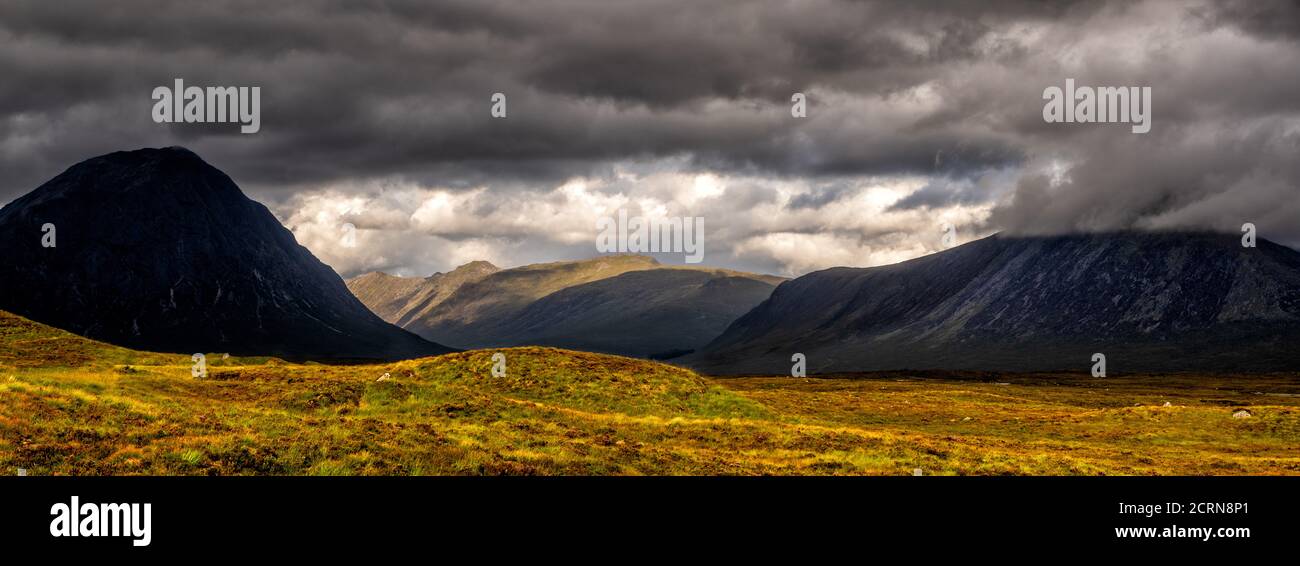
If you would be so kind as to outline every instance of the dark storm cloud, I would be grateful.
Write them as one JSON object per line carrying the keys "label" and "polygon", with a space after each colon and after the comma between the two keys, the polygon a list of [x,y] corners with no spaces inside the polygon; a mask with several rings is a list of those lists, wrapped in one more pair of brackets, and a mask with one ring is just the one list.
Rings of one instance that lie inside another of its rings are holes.
{"label": "dark storm cloud", "polygon": [[[921,169],[939,148],[980,168],[1018,158],[1018,147],[980,132],[936,128],[905,136],[864,123],[848,129],[826,114],[852,112],[853,98],[834,108],[810,93],[811,119],[802,123],[789,118],[790,95],[795,91],[847,93],[858,100],[889,96],[930,80],[940,67],[987,56],[1018,57],[1013,42],[983,44],[993,30],[1017,22],[1043,20],[1078,10],[1026,2],[998,3],[980,12],[961,2],[920,8],[895,3],[819,2],[702,3],[684,0],[637,2],[256,2],[235,0],[193,3],[131,0],[120,2],[13,2],[0,5],[0,75],[0,119],[4,120],[4,197],[12,197],[64,166],[97,152],[181,143],[231,168],[236,177],[265,189],[344,178],[400,173],[452,185],[498,180],[549,182],[627,157],[693,156],[702,168],[741,169],[800,175],[897,172]],[[246,139],[218,129],[154,124],[149,120],[150,90],[176,77],[195,85],[262,85],[263,133]],[[494,122],[487,114],[492,92],[508,94],[510,118]]]}
{"label": "dark storm cloud", "polygon": [[[926,176],[923,188],[893,205],[893,210],[924,210],[955,205],[996,204],[989,228],[1031,232],[1196,225],[1230,229],[1245,217],[1261,224],[1267,237],[1300,243],[1300,224],[1289,218],[1300,174],[1295,163],[1300,107],[1300,59],[1296,2],[862,2],[833,0],[730,2],[686,0],[509,2],[504,0],[379,2],[222,0],[187,3],[127,0],[115,2],[4,2],[0,9],[0,200],[9,200],[85,157],[120,149],[181,144],[191,147],[265,200],[286,202],[302,190],[336,182],[394,177],[442,187],[518,191],[547,189],[575,176],[608,177],[612,163],[667,161],[684,170],[807,181],[813,190],[790,199],[791,210],[828,208],[861,184],[839,180],[896,175]],[[179,76],[192,85],[262,86],[262,132],[246,137],[224,128],[158,125],[150,121],[150,90]],[[1156,95],[1153,133],[1133,136],[1122,127],[1045,124],[1041,117],[1043,87],[1062,84],[1067,76],[1094,85],[1150,85]],[[489,118],[489,96],[496,91],[508,94],[508,119]],[[770,203],[770,192],[732,187],[727,197]],[[790,95],[807,93],[809,118],[790,118]]]}
{"label": "dark storm cloud", "polygon": [[[1025,174],[993,212],[989,223],[1001,229],[1037,233],[1126,229],[1210,229],[1235,232],[1248,222],[1256,224],[1264,237],[1294,246],[1300,245],[1300,163],[1294,158],[1300,150],[1300,63],[1300,49],[1293,29],[1295,2],[1218,2],[1184,9],[1183,26],[1171,26],[1164,32],[1186,34],[1174,41],[1133,25],[1123,26],[1113,34],[1152,38],[1136,64],[1097,57],[1074,66],[1082,84],[1149,85],[1153,90],[1154,127],[1148,135],[1115,135],[1115,126],[1087,126],[1062,129],[1027,117],[1020,130],[1025,140],[1031,140],[1041,163],[1060,160],[1059,175]],[[1277,17],[1291,22],[1265,23]]]}
{"label": "dark storm cloud", "polygon": [[788,206],[793,209],[819,209],[837,201],[846,194],[850,194],[858,188],[855,184],[847,182],[834,182],[816,185],[808,192],[800,194],[792,198]]}
{"label": "dark storm cloud", "polygon": [[1293,0],[1219,0],[1209,7],[1198,12],[1211,26],[1224,25],[1235,26],[1249,33],[1267,37],[1284,38],[1294,41],[1300,38],[1300,2]]}
{"label": "dark storm cloud", "polygon": [[[976,175],[957,177],[942,175],[932,175],[926,185],[893,204],[890,210],[904,210],[918,208],[938,208],[955,204],[967,204],[988,202],[995,199],[1001,191],[1015,183],[1016,170],[1008,168],[987,171]],[[942,163],[942,153],[936,156],[936,163]]]}

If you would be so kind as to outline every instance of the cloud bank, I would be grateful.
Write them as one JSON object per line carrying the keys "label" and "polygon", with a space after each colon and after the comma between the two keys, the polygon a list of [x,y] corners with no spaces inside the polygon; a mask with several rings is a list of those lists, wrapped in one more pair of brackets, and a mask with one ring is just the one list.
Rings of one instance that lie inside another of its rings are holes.
{"label": "cloud bank", "polygon": [[[699,3],[686,0],[638,1],[253,2],[237,0],[190,3],[128,0],[112,3],[5,2],[0,8],[0,187],[0,199],[11,200],[83,158],[120,149],[184,144],[233,177],[251,195],[268,203],[304,244],[345,276],[373,268],[420,275],[483,258],[505,265],[592,256],[596,215],[619,208],[706,218],[706,263],[792,275],[835,265],[878,265],[936,250],[943,223],[955,225],[962,241],[996,231],[1036,233],[1124,229],[1236,229],[1252,221],[1266,239],[1300,245],[1300,73],[1300,15],[1292,2],[922,3],[811,1]],[[262,87],[262,131],[246,136],[231,128],[152,122],[150,90],[180,77],[190,84]],[[1068,78],[1087,85],[1150,86],[1153,92],[1153,131],[1134,136],[1125,125],[1045,124],[1041,91]],[[497,91],[508,95],[508,118],[490,117],[490,96]],[[790,96],[799,91],[808,97],[808,117],[790,117]],[[341,226],[350,222],[359,228],[356,247],[341,245]]]}

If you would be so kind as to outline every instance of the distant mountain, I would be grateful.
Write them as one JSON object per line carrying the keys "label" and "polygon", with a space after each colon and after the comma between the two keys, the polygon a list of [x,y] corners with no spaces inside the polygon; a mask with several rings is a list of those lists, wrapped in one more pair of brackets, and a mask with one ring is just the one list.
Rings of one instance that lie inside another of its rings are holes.
{"label": "distant mountain", "polygon": [[566,288],[546,296],[530,304],[517,315],[503,339],[518,344],[537,344],[642,357],[670,358],[687,353],[714,338],[734,320],[768,297],[774,288],[773,283],[759,278],[726,272],[689,269],[654,269],[625,273],[617,276]]}
{"label": "distant mountain", "polygon": [[427,279],[421,278],[394,276],[384,272],[371,272],[360,276],[345,280],[346,287],[375,314],[391,324],[406,308],[406,304]]}
{"label": "distant mountain", "polygon": [[501,269],[486,261],[473,261],[446,273],[436,273],[426,278],[401,277],[379,272],[368,273],[346,281],[349,290],[375,313],[388,322],[401,326],[425,316],[464,284],[477,281]]}
{"label": "distant mountain", "polygon": [[[445,275],[436,275],[417,285],[409,279],[371,273],[349,280],[349,287],[375,312],[424,337],[458,347],[471,348],[522,345],[544,345],[644,357],[675,357],[699,347],[722,331],[729,323],[767,297],[781,278],[717,269],[663,266],[649,256],[613,255],[587,260],[539,264],[498,271],[485,262],[474,262]],[[427,293],[432,299],[420,299],[420,293],[435,285],[455,288],[448,294]],[[412,298],[404,301],[397,296],[406,291]]]}
{"label": "distant mountain", "polygon": [[[300,245],[264,206],[246,197],[230,178],[184,148],[165,148],[112,153],[81,162],[0,210],[0,309],[92,338],[136,349],[182,353],[205,352],[277,356],[292,359],[395,359],[437,354],[450,351],[389,324],[374,315],[349,292],[339,276]],[[55,248],[42,247],[42,225],[55,225]]]}
{"label": "distant mountain", "polygon": [[1300,371],[1300,252],[1261,239],[1257,248],[1242,248],[1239,236],[1229,234],[1128,232],[1046,237],[993,236],[946,251],[897,264],[871,268],[835,268],[813,273],[779,285],[771,297],[732,324],[721,336],[682,362],[705,371],[719,373],[789,373],[794,352],[806,354],[809,373],[890,369],[1089,370],[1093,353],[1106,354],[1108,371]]}

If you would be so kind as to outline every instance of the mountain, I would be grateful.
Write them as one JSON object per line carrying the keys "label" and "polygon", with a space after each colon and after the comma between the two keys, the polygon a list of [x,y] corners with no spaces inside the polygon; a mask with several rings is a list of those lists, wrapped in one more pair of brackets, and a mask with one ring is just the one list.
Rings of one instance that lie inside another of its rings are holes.
{"label": "mountain", "polygon": [[563,289],[535,301],[518,313],[504,339],[515,344],[537,344],[641,357],[670,358],[689,352],[713,339],[734,320],[768,297],[774,288],[773,283],[755,277],[716,270],[676,269],[654,269],[632,272]]}
{"label": "mountain", "polygon": [[[339,276],[298,243],[264,206],[246,197],[230,178],[185,148],[164,148],[111,153],[79,163],[0,210],[0,309],[98,340],[132,348],[168,352],[222,352],[301,359],[398,359],[445,353],[450,349],[424,340],[379,319],[349,292]],[[55,247],[43,247],[44,224],[54,224]]]}
{"label": "mountain", "polygon": [[[381,274],[366,274],[348,282],[361,300],[388,320],[429,339],[465,348],[525,345],[544,345],[644,357],[671,357],[691,351],[719,334],[730,322],[763,300],[782,279],[720,269],[663,266],[651,257],[635,255],[609,255],[587,260],[537,264],[499,271],[485,262],[471,263],[445,275],[435,275],[422,284]],[[426,301],[417,294],[433,285],[456,286],[451,292]],[[398,297],[404,291],[414,294],[406,301]]]}
{"label": "mountain", "polygon": [[1044,237],[992,236],[949,250],[897,264],[870,268],[836,268],[812,273],[780,285],[767,300],[731,324],[723,334],[681,363],[714,373],[789,373],[793,353],[805,353],[809,373],[893,369],[1090,370],[1094,353],[1105,354],[1108,371],[1296,371],[1300,363],[1300,252],[1261,239],[1257,248],[1242,248],[1239,236],[1230,234],[1128,232]]}
{"label": "mountain", "polygon": [[346,287],[375,314],[387,322],[393,323],[407,308],[407,303],[425,282],[427,278],[415,278],[396,276],[383,272],[370,272],[358,277],[345,280]]}
{"label": "mountain", "polygon": [[486,261],[473,261],[446,273],[437,273],[425,278],[399,277],[380,272],[368,273],[346,281],[349,290],[375,313],[388,322],[401,326],[426,315],[465,283],[476,281],[501,269]]}

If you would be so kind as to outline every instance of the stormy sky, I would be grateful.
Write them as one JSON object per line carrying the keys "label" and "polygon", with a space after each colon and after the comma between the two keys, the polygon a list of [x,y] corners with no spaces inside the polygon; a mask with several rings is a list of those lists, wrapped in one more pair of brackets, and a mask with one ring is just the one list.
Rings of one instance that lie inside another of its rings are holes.
{"label": "stormy sky", "polygon": [[[371,270],[422,276],[480,258],[505,266],[594,256],[595,219],[626,207],[632,214],[704,217],[706,264],[788,275],[839,265],[864,266],[890,263],[942,249],[942,225],[953,225],[959,243],[998,231],[1035,234],[1124,229],[1210,229],[1234,232],[1252,221],[1265,239],[1300,246],[1300,4],[1294,1],[1051,2],[735,2],[687,0],[312,2],[118,0],[114,2],[9,1],[0,6],[0,201],[9,202],[80,160],[115,150],[183,145],[230,175],[249,195],[267,204],[311,251],[346,277]],[[154,123],[150,92],[179,78],[198,86],[261,86],[261,132],[241,135],[236,126]],[[1128,125],[1045,123],[1042,90],[1069,79],[1080,85],[1152,87],[1152,131],[1133,135]],[[496,91],[507,95],[507,118],[493,119],[490,98]],[[807,118],[791,117],[791,95],[807,94]],[[358,227],[355,247],[344,245],[346,223]]]}

